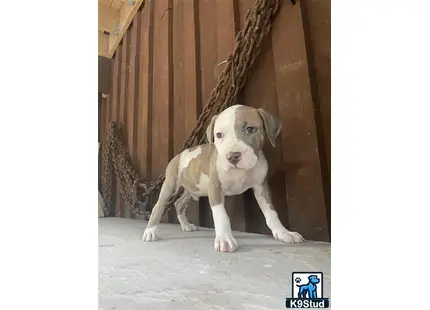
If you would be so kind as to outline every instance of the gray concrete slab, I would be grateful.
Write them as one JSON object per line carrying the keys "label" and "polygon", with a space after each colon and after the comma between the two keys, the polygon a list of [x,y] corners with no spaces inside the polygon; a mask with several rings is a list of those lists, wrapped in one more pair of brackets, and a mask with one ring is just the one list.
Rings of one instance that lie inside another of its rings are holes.
{"label": "gray concrete slab", "polygon": [[99,223],[99,309],[133,310],[184,309],[229,309],[285,309],[285,297],[291,297],[292,271],[320,271],[324,273],[324,297],[330,297],[330,261],[331,249],[329,243],[317,242],[307,242],[295,245],[289,245],[278,242],[270,236],[237,232],[233,233],[240,246],[239,251],[232,253],[218,253],[213,248],[214,230],[202,228],[196,232],[182,232],[179,225],[169,224],[161,224],[159,232],[160,241],[150,243],[142,242],[141,237],[146,225],[145,221],[117,218],[100,218]]}

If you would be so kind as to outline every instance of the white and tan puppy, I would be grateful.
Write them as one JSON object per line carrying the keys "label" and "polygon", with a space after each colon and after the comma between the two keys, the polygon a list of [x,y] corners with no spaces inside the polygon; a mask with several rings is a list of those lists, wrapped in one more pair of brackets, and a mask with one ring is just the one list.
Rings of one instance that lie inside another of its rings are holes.
{"label": "white and tan puppy", "polygon": [[265,131],[271,144],[275,147],[275,141],[280,132],[281,126],[279,120],[263,110],[240,105],[234,105],[213,117],[206,133],[210,143],[193,147],[183,151],[171,160],[166,169],[166,178],[160,192],[159,198],[153,209],[146,229],[142,237],[143,241],[155,241],[157,237],[157,228],[165,208],[167,199],[183,185],[184,193],[175,203],[178,219],[184,231],[195,231],[197,227],[188,222],[185,213],[187,207],[191,199],[197,200],[203,196],[208,196],[209,201],[212,211],[216,235],[214,245],[215,250],[223,252],[233,252],[239,247],[232,234],[230,222],[224,206],[225,196],[238,195],[252,187],[257,202],[275,239],[288,243],[304,242],[300,233],[288,231],[282,224],[272,204],[267,178],[268,164],[262,150]]}

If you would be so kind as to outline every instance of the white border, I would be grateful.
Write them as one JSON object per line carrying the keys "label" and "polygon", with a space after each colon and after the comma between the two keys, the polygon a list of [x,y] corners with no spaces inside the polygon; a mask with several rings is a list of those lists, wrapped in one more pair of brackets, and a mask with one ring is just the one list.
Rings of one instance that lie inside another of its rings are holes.
{"label": "white border", "polygon": [[21,2],[3,2],[2,7],[2,45],[0,55],[2,62],[0,70],[1,82],[0,159],[1,199],[2,215],[0,221],[1,248],[0,253],[0,298],[3,309],[51,309],[58,310],[97,309],[98,294],[97,225],[97,117],[97,1],[69,1],[39,2]]}
{"label": "white border", "polygon": [[[428,37],[429,22],[427,1],[356,1],[332,0],[332,247],[331,304],[333,309],[389,309],[391,305],[411,309],[425,302],[428,273],[429,180],[430,144],[429,50]],[[5,2],[1,9],[7,12],[2,19],[1,77],[0,166],[2,215],[0,221],[1,248],[0,261],[1,302],[5,309],[95,309],[97,305],[97,186],[97,121],[96,2],[30,2],[23,3]],[[410,281],[410,272],[422,273],[424,286],[416,291]]]}
{"label": "white border", "polygon": [[335,309],[416,309],[425,304],[427,295],[417,293],[411,278],[411,271],[421,274],[424,280],[429,278],[428,237],[430,198],[430,137],[429,34],[429,1],[354,1],[338,0],[332,2],[332,245],[331,306]]}

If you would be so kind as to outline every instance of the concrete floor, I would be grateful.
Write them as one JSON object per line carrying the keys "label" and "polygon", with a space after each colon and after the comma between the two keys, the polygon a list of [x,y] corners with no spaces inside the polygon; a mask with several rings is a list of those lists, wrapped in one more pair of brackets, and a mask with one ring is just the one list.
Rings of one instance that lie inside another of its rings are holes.
{"label": "concrete floor", "polygon": [[324,273],[324,297],[330,297],[330,261],[331,249],[329,243],[311,242],[295,245],[282,244],[270,236],[237,232],[233,233],[240,246],[239,251],[232,253],[218,253],[213,248],[214,230],[202,228],[196,232],[182,232],[179,225],[169,224],[161,224],[159,231],[160,240],[152,243],[142,242],[141,237],[147,222],[138,220],[117,218],[100,218],[99,223],[99,309],[131,310],[182,309],[186,310],[195,309],[229,309],[285,309],[285,297],[291,297],[291,280],[293,271],[320,271]]}

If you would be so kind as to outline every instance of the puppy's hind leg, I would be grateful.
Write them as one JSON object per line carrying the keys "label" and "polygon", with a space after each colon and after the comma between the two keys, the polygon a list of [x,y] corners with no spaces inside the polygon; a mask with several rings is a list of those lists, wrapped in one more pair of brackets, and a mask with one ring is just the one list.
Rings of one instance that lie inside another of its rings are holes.
{"label": "puppy's hind leg", "polygon": [[157,227],[165,210],[166,204],[168,200],[174,192],[176,188],[177,180],[177,164],[178,158],[174,158],[169,164],[166,170],[166,177],[161,189],[158,200],[152,210],[151,215],[146,228],[142,237],[142,240],[147,241],[156,241],[158,237],[157,234]]}
{"label": "puppy's hind leg", "polygon": [[187,218],[185,213],[188,206],[192,199],[193,199],[190,193],[184,190],[184,194],[175,202],[175,208],[177,212],[177,217],[183,231],[188,232],[197,230],[197,227],[189,222]]}

